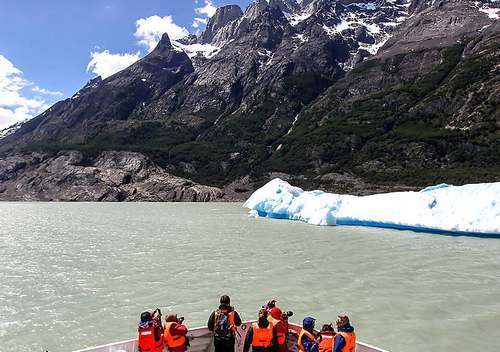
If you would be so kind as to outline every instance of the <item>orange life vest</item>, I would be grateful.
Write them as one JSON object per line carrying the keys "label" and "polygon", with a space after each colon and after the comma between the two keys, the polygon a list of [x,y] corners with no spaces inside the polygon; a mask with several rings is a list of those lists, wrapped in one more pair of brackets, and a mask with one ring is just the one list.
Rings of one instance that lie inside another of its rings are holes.
{"label": "orange life vest", "polygon": [[313,334],[306,330],[302,328],[299,334],[298,341],[298,346],[300,351],[305,352],[305,349],[302,343],[302,338],[304,335],[308,338],[313,342],[315,341],[315,337]]}
{"label": "orange life vest", "polygon": [[163,341],[161,338],[157,341],[155,341],[155,326],[144,328],[139,328],[138,331],[139,334],[138,339],[138,344],[142,352],[162,352],[164,348]]}
{"label": "orange life vest", "polygon": [[179,347],[185,345],[186,341],[186,337],[182,335],[171,335],[170,330],[174,322],[169,322],[165,324],[164,329],[164,333],[163,337],[166,345],[168,348],[172,348]]}
{"label": "orange life vest", "polygon": [[356,348],[356,334],[353,332],[336,332],[344,338],[345,342],[345,345],[343,349],[342,348],[342,352],[355,352]]}
{"label": "orange life vest", "polygon": [[319,342],[318,349],[319,352],[331,352],[333,349],[335,333],[328,333],[325,332],[321,333],[321,341]]}
{"label": "orange life vest", "polygon": [[279,345],[284,345],[286,342],[286,334],[284,330],[286,330],[282,321],[278,319],[273,318],[272,316],[268,315],[268,321],[276,327],[277,336]]}
{"label": "orange life vest", "polygon": [[264,328],[259,327],[257,323],[253,323],[252,326],[253,332],[252,347],[268,347],[272,346],[273,341],[273,324],[269,323],[268,327]]}

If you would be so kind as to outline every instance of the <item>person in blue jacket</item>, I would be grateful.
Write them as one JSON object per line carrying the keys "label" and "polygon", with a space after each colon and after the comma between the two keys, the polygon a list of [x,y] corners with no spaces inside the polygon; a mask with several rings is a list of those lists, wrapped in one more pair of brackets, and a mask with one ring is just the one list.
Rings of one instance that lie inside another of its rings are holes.
{"label": "person in blue jacket", "polygon": [[315,321],[314,317],[305,317],[303,321],[303,327],[299,335],[298,342],[298,347],[301,352],[318,352],[318,343],[316,340],[316,336],[314,331]]}
{"label": "person in blue jacket", "polygon": [[344,315],[342,316],[338,316],[336,320],[337,329],[337,333],[335,336],[334,343],[333,352],[347,352],[354,351],[356,343],[356,335],[354,331],[354,327],[350,323],[349,318]]}

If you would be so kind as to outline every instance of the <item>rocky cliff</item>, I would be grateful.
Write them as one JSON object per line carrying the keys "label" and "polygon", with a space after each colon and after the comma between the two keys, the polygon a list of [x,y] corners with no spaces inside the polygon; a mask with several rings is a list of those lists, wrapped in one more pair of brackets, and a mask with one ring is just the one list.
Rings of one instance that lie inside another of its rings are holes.
{"label": "rocky cliff", "polygon": [[499,5],[493,1],[442,0],[438,1],[411,0],[363,1],[339,0],[255,0],[243,12],[236,4],[219,8],[202,34],[173,42],[165,34],[154,51],[128,68],[104,80],[94,79],[71,98],[58,103],[36,118],[8,131],[0,142],[0,153],[10,158],[43,152],[51,161],[60,150],[75,150],[92,165],[97,165],[104,151],[125,150],[143,154],[156,165],[174,175],[222,188],[235,195],[246,195],[251,189],[277,174],[305,187],[321,187],[329,190],[362,194],[394,189],[407,189],[435,182],[470,182],[500,180],[499,45],[499,23],[496,12]]}
{"label": "rocky cliff", "polygon": [[191,181],[170,174],[152,162],[142,154],[130,152],[103,152],[94,161],[85,160],[81,152],[62,152],[52,156],[36,153],[7,157],[0,160],[0,200],[16,200],[31,201],[35,200],[50,201],[188,201],[192,202],[203,201],[217,201],[223,199],[224,193],[218,188],[199,185]]}

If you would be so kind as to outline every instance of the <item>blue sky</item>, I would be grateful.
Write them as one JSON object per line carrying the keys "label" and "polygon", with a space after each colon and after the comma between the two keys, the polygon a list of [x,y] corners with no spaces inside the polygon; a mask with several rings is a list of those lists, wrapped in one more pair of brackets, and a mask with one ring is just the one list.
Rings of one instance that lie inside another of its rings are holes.
{"label": "blue sky", "polygon": [[[56,101],[72,95],[97,73],[107,74],[147,53],[158,37],[159,32],[167,29],[173,36],[202,29],[206,20],[216,7],[228,4],[239,4],[244,10],[250,0],[52,0],[0,0],[0,129],[14,122],[34,116]],[[200,19],[196,29],[195,18]],[[93,64],[86,70],[92,59]]]}

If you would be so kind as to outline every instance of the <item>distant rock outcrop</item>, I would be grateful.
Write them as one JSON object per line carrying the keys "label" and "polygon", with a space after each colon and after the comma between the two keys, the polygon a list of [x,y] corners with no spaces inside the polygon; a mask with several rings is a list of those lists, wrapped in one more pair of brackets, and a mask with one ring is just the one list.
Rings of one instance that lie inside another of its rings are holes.
{"label": "distant rock outcrop", "polygon": [[171,175],[140,153],[126,152],[103,152],[93,162],[88,163],[80,152],[74,151],[68,151],[51,156],[35,153],[27,155],[19,155],[0,159],[0,200],[49,201],[175,201],[204,202],[221,200],[224,196],[223,190],[217,188],[200,185],[189,180]]}

